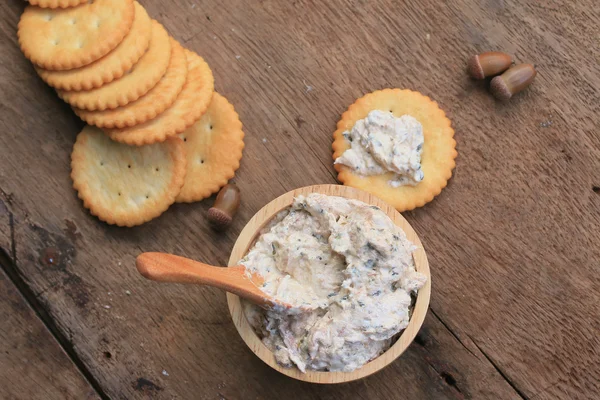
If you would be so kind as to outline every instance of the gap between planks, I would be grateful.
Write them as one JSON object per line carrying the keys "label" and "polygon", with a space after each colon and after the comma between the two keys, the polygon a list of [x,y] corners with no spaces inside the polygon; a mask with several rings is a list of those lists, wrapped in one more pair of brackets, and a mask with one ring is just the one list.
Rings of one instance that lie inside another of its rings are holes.
{"label": "gap between planks", "polygon": [[[77,354],[71,342],[59,329],[53,319],[43,306],[30,288],[20,275],[17,266],[17,261],[14,219],[13,213],[9,208],[9,202],[3,201],[8,211],[10,235],[10,256],[5,249],[0,248],[0,266],[17,289],[26,302],[33,310],[67,355],[97,394],[104,400],[110,399],[103,390],[100,384]],[[521,398],[525,400],[529,399],[510,379],[470,336],[467,335],[478,350],[515,392]],[[472,355],[478,359],[481,359],[467,346],[463,342],[459,337],[437,313],[430,306],[429,311],[460,344]],[[444,372],[438,371],[434,366],[430,364],[433,368],[447,384],[451,386],[460,393],[462,392],[458,386],[448,381],[447,377]],[[0,193],[5,194],[0,188]]]}
{"label": "gap between planks", "polygon": [[[8,209],[10,234],[10,250],[12,254],[9,255],[5,249],[0,248],[0,266],[26,302],[60,346],[79,371],[101,399],[105,400],[109,400],[109,398],[102,389],[99,383],[76,353],[71,342],[67,338],[59,329],[52,318],[20,275],[16,266],[16,245],[15,236],[14,217],[12,212]],[[10,205],[5,203],[7,210]]]}
{"label": "gap between planks", "polygon": [[[529,400],[529,397],[524,394],[511,380],[481,348],[467,333],[467,336],[479,351],[485,358],[486,361],[490,364],[515,392],[522,400]],[[481,357],[477,356],[459,337],[441,317],[435,312],[430,305],[429,311],[457,341],[466,350],[477,359],[481,360]],[[454,388],[460,393],[462,393],[459,387],[454,383],[448,382],[447,373],[438,370],[434,365],[430,364],[431,366],[440,376],[446,383]]]}
{"label": "gap between planks", "polygon": [[521,398],[525,400],[529,400],[529,397],[524,394],[512,381],[499,367],[491,358],[491,357],[486,354],[478,344],[469,337],[473,343],[477,348],[483,355],[487,360],[515,391]]}

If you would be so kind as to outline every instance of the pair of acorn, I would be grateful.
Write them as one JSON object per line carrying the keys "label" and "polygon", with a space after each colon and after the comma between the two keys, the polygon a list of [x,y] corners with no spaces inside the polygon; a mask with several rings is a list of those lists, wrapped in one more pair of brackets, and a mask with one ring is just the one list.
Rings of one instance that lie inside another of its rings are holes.
{"label": "pair of acorn", "polygon": [[[536,70],[532,64],[521,64],[511,67],[512,63],[511,55],[501,52],[487,52],[473,56],[468,62],[468,72],[474,79],[482,79],[503,73],[491,79],[490,90],[495,97],[501,100],[507,100],[530,85],[536,76]],[[227,184],[221,189],[216,198],[214,205],[209,209],[207,217],[212,227],[217,230],[225,230],[231,223],[233,218],[239,207],[241,198],[239,189],[234,184]]]}
{"label": "pair of acorn", "polygon": [[468,74],[475,79],[482,79],[502,73],[502,75],[497,76],[492,79],[490,85],[490,92],[498,99],[504,101],[508,100],[514,95],[528,87],[533,81],[537,73],[533,64],[520,64],[511,67],[512,60],[510,55],[502,52],[486,52],[469,58],[468,67]]}

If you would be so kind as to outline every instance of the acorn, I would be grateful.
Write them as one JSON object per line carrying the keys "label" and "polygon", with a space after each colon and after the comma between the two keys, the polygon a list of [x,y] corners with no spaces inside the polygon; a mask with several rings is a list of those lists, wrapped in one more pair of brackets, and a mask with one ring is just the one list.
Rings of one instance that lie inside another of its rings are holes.
{"label": "acorn", "polygon": [[468,62],[467,70],[470,76],[476,79],[483,79],[487,77],[496,75],[508,69],[512,62],[511,56],[509,54],[501,52],[484,52],[484,53],[471,57]]}
{"label": "acorn", "polygon": [[208,211],[208,219],[212,227],[217,230],[225,230],[231,223],[232,219],[239,207],[241,199],[239,188],[233,184],[227,184],[219,191],[214,204]]}
{"label": "acorn", "polygon": [[529,86],[533,81],[537,73],[534,66],[531,64],[519,64],[509,69],[501,75],[492,79],[490,86],[491,93],[498,99],[503,101],[507,101],[514,95],[520,92]]}

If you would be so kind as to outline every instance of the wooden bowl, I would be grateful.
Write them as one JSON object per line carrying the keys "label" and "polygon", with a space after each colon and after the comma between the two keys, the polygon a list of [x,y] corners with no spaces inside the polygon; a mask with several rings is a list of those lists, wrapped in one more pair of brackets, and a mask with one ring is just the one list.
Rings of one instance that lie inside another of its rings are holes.
{"label": "wooden bowl", "polygon": [[273,200],[256,213],[243,229],[234,246],[229,261],[229,266],[236,266],[254,243],[262,228],[280,211],[292,205],[294,198],[299,195],[307,195],[314,192],[330,195],[359,200],[368,204],[377,206],[383,210],[397,225],[401,227],[410,241],[420,248],[413,253],[416,270],[427,276],[427,283],[419,290],[413,312],[408,325],[397,340],[388,350],[372,361],[351,372],[325,372],[308,370],[304,373],[294,367],[287,368],[277,364],[273,354],[262,342],[246,319],[239,297],[233,294],[227,293],[228,306],[234,323],[241,337],[251,350],[262,360],[272,368],[290,377],[303,381],[315,383],[343,383],[363,378],[380,370],[392,362],[404,352],[413,340],[423,323],[429,305],[431,288],[431,278],[427,258],[418,236],[406,220],[391,206],[374,196],[366,192],[346,186],[336,185],[316,185],[293,190]]}

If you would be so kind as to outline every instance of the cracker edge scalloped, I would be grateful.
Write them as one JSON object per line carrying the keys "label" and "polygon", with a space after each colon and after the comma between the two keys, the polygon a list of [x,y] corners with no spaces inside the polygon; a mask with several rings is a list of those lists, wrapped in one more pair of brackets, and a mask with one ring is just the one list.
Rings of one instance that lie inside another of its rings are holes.
{"label": "cracker edge scalloped", "polygon": [[[183,68],[185,68],[185,78],[171,102],[156,102],[150,107],[145,107],[131,117],[126,119],[104,118],[100,118],[96,116],[97,111],[91,111],[72,107],[75,114],[87,123],[101,128],[112,129],[122,129],[132,127],[139,124],[144,123],[158,116],[172,105],[183,88],[187,79],[188,67],[185,57],[184,49],[175,39],[171,37],[172,52],[171,55],[171,63],[173,60],[173,52],[177,47],[181,50],[184,59],[183,64]],[[134,105],[136,101],[141,101],[144,97],[148,95],[161,84],[160,79],[156,86],[149,91],[145,95],[140,97],[139,99],[124,106],[124,108]],[[170,63],[165,74],[169,73]],[[119,107],[111,110],[111,111],[118,110]]]}
{"label": "cracker edge scalloped", "polygon": [[[169,187],[169,199],[163,207],[146,210],[146,212],[137,214],[134,218],[117,218],[114,214],[104,215],[105,209],[98,206],[92,201],[94,197],[91,192],[87,183],[83,182],[78,183],[74,172],[76,163],[80,155],[76,153],[75,145],[71,157],[71,172],[70,176],[73,182],[73,187],[76,191],[79,199],[83,201],[84,208],[88,209],[91,214],[107,224],[125,227],[133,227],[150,221],[162,215],[174,202],[185,180],[185,176],[187,169],[187,161],[183,141],[177,137],[169,138],[175,144],[168,150],[175,163],[173,170],[174,177],[171,181]],[[76,142],[79,138],[79,134]]]}
{"label": "cracker edge scalloped", "polygon": [[[71,70],[59,71],[46,70],[35,65],[34,67],[38,75],[50,86],[58,90],[71,91],[86,91],[93,90],[120,78],[129,70],[133,67],[145,53],[149,46],[152,33],[152,20],[143,6],[138,2],[134,0],[134,8],[136,4],[145,12],[148,19],[149,28],[147,33],[149,39],[145,42],[137,42],[128,56],[119,58],[120,64],[119,69],[108,71],[101,71],[101,73],[94,74],[87,80],[75,80],[71,79],[66,81],[64,79],[53,74],[55,72],[65,72],[87,68],[107,57],[121,45],[122,41],[109,53],[97,60],[89,64],[79,68],[75,68]],[[132,33],[131,30],[123,37],[123,41]],[[137,10],[134,15],[134,23],[137,16]]]}
{"label": "cracker edge scalloped", "polygon": [[[200,119],[209,106],[214,90],[214,77],[209,66],[203,58],[197,54],[189,50],[184,48],[186,55],[189,53],[198,58],[202,66],[200,75],[198,79],[205,80],[206,83],[210,85],[210,94],[200,106],[196,103],[192,110],[184,117],[177,120],[178,124],[172,124],[170,129],[167,129],[160,132],[151,129],[138,131],[128,134],[118,129],[109,129],[105,131],[111,139],[121,143],[138,146],[162,142],[171,137],[184,131],[195,122]],[[188,65],[188,80],[190,77],[190,70]],[[186,83],[179,95],[185,90]],[[162,113],[154,117],[159,119]],[[124,128],[124,130],[135,128],[135,126],[130,128]],[[167,112],[168,108],[162,112]],[[176,99],[173,104],[177,103]],[[150,120],[144,123],[152,121]]]}
{"label": "cracker edge scalloped", "polygon": [[[135,11],[133,0],[121,0],[130,3],[129,11],[122,20],[120,26],[121,30],[120,34],[115,36],[112,41],[105,41],[95,46],[95,51],[89,52],[86,57],[80,57],[76,63],[73,58],[59,62],[55,60],[49,60],[45,63],[32,58],[32,55],[29,49],[23,47],[20,34],[22,22],[22,18],[20,18],[17,28],[17,33],[19,46],[24,55],[28,59],[34,64],[42,68],[50,70],[66,70],[83,67],[99,59],[114,49],[123,39],[129,31],[133,22]],[[28,5],[22,15],[26,12],[29,7],[34,7],[43,8],[38,6]]]}
{"label": "cracker edge scalloped", "polygon": [[[409,211],[423,206],[433,200],[446,187],[449,180],[452,176],[452,171],[456,165],[455,160],[458,154],[454,137],[455,132],[451,125],[451,121],[435,101],[419,92],[407,89],[388,89],[371,92],[356,100],[343,114],[337,124],[337,128],[333,135],[333,141],[332,145],[334,162],[343,153],[345,140],[342,135],[347,129],[346,122],[356,109],[365,108],[361,103],[367,103],[370,97],[382,92],[410,92],[418,95],[430,105],[434,105],[438,112],[440,121],[444,121],[445,128],[448,132],[448,144],[447,148],[451,151],[448,155],[447,163],[442,164],[445,168],[436,175],[434,179],[427,182],[427,190],[420,196],[387,196],[387,191],[383,195],[372,190],[369,186],[370,178],[380,177],[386,175],[379,175],[371,177],[361,177],[352,173],[348,167],[338,164],[334,164],[334,168],[338,173],[338,179],[342,184],[364,190],[377,196],[391,205],[400,212]],[[397,188],[390,188],[390,192]]]}
{"label": "cracker edge scalloped", "polygon": [[236,127],[232,127],[232,129],[238,130],[241,134],[236,142],[237,146],[232,146],[230,151],[235,152],[239,151],[239,156],[236,160],[236,162],[230,165],[231,169],[226,172],[219,180],[215,180],[212,185],[208,185],[195,192],[188,193],[187,197],[182,195],[181,191],[177,196],[175,201],[178,203],[190,203],[202,200],[217,192],[228,183],[228,181],[234,177],[236,172],[239,168],[243,157],[243,151],[245,147],[245,144],[243,140],[245,136],[243,129],[243,125],[235,108],[225,97],[219,94],[226,102],[229,107],[228,114],[231,114],[227,117],[237,121]]}
{"label": "cracker edge scalloped", "polygon": [[28,0],[31,5],[37,6],[41,8],[65,8],[77,6],[83,4],[88,0]]}
{"label": "cracker edge scalloped", "polygon": [[[102,111],[108,109],[114,109],[128,104],[137,100],[151,90],[160,80],[166,72],[172,52],[171,38],[165,28],[156,20],[152,20],[153,24],[152,31],[159,28],[163,31],[167,38],[168,51],[166,52],[169,56],[163,68],[151,72],[154,74],[147,74],[146,79],[138,79],[141,83],[133,90],[131,89],[115,92],[114,89],[110,95],[106,94],[104,99],[97,96],[86,95],[87,91],[67,91],[57,90],[57,95],[64,101],[73,107],[84,109],[91,111]],[[93,90],[102,90],[109,87],[104,85]],[[111,84],[117,84],[118,80],[111,82]]]}

